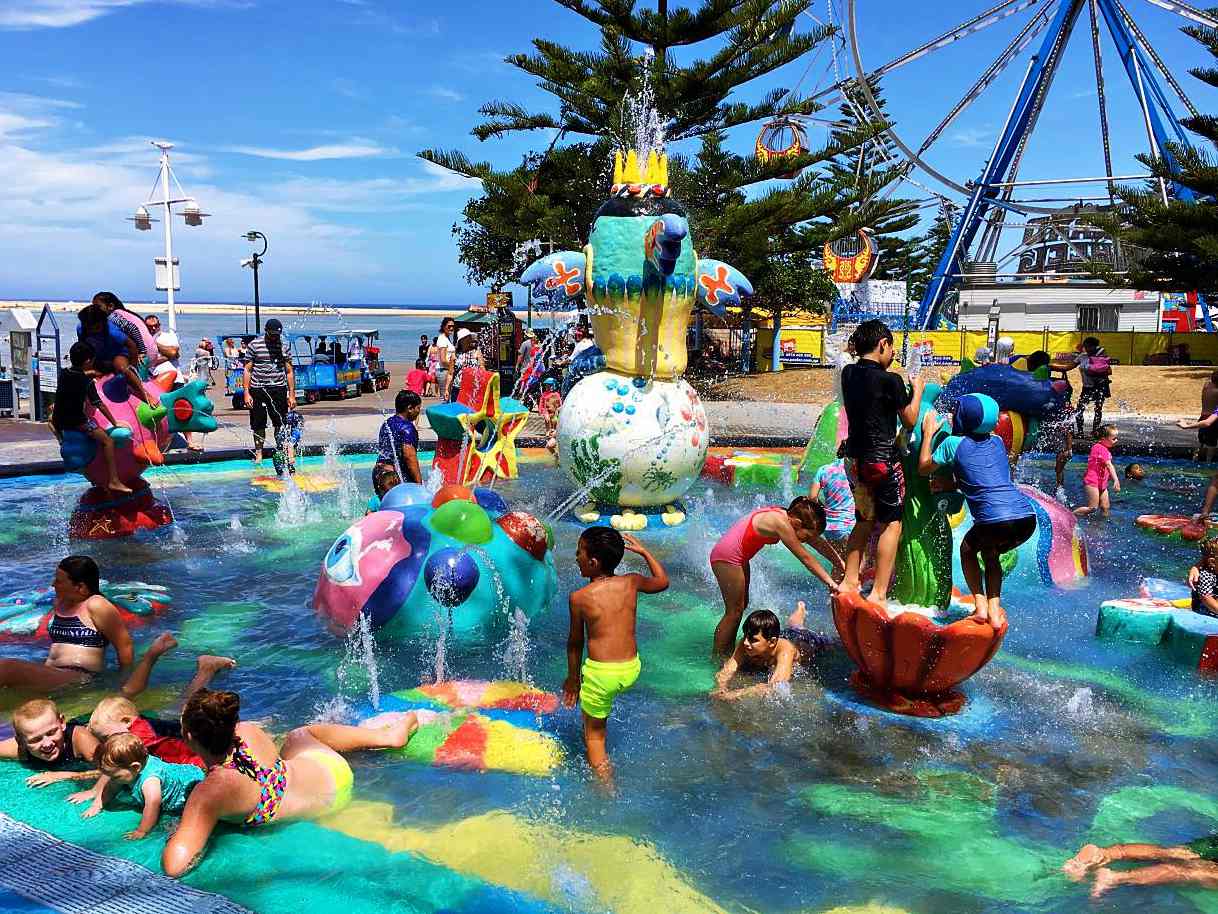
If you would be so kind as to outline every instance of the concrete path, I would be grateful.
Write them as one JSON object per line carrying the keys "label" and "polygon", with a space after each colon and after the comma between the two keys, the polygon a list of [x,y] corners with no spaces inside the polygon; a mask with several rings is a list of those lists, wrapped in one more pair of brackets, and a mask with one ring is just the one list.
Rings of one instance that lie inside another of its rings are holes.
{"label": "concrete path", "polygon": [[[816,405],[751,401],[711,401],[705,403],[715,445],[763,446],[797,446],[807,441],[820,408]],[[306,449],[323,448],[334,440],[346,449],[372,450],[386,411],[392,411],[392,391],[352,399],[304,405],[301,410],[305,418],[304,444]],[[57,443],[45,425],[21,420],[0,420],[0,477],[60,469]],[[1107,418],[1121,426],[1122,438],[1119,453],[1168,457],[1188,457],[1196,442],[1196,432],[1177,429],[1174,417],[1149,417],[1115,413]],[[179,452],[169,454],[171,462],[189,463],[203,459],[233,459],[248,454],[252,444],[246,411],[233,410],[227,400],[215,396],[219,430],[205,437],[205,457]],[[521,439],[538,446],[545,429],[542,419],[532,415]],[[420,443],[426,448],[436,437],[423,415],[419,421]],[[1076,442],[1076,452],[1087,453],[1090,439]]]}

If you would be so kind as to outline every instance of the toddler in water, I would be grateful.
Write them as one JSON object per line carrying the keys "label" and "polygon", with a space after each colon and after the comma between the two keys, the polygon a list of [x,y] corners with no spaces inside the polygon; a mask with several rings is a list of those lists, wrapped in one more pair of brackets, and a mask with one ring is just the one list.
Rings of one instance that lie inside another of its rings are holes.
{"label": "toddler in water", "polygon": [[[569,595],[570,627],[567,645],[568,674],[563,686],[564,705],[572,708],[578,700],[583,713],[584,738],[588,762],[604,785],[612,786],[612,768],[606,752],[606,722],[616,698],[635,684],[641,671],[636,638],[637,594],[654,594],[666,590],[670,581],[663,567],[637,539],[608,527],[592,527],[582,532],[575,555],[580,574],[590,582]],[[627,550],[640,556],[648,565],[648,574],[614,574]],[[587,658],[582,660],[586,634]]]}
{"label": "toddler in water", "polygon": [[1121,487],[1120,478],[1112,462],[1112,449],[1116,446],[1118,434],[1117,426],[1107,423],[1100,428],[1100,440],[1092,447],[1089,455],[1087,469],[1082,480],[1089,504],[1074,509],[1075,515],[1082,517],[1093,513],[1099,508],[1106,518],[1110,515],[1110,498],[1107,488],[1108,481],[1112,480],[1114,491],[1120,492]]}
{"label": "toddler in water", "polygon": [[205,778],[205,771],[200,766],[165,762],[150,754],[141,739],[133,733],[119,733],[110,737],[102,744],[97,757],[98,768],[108,780],[108,787],[81,816],[88,819],[100,812],[107,801],[120,791],[125,791],[144,808],[138,828],[125,834],[128,840],[142,839],[156,826],[162,812],[178,815],[182,813],[191,790]]}
{"label": "toddler in water", "polygon": [[[782,630],[777,615],[769,610],[755,610],[744,620],[741,640],[715,677],[716,685],[710,694],[712,698],[733,701],[752,695],[767,695],[775,692],[776,687],[791,680],[797,663],[806,665],[826,643],[826,639],[806,629],[806,604],[801,600],[789,618],[787,631]],[[770,671],[768,681],[737,689],[729,689],[728,685],[738,672]]]}
{"label": "toddler in water", "polygon": [[826,523],[822,536],[836,548],[842,550],[855,526],[855,502],[843,460],[839,459],[822,466],[815,474],[808,497],[822,505],[825,511]]}
{"label": "toddler in water", "polygon": [[1188,570],[1188,582],[1192,590],[1192,610],[1202,614],[1218,617],[1218,540],[1210,539],[1201,543],[1201,557],[1197,564]]}

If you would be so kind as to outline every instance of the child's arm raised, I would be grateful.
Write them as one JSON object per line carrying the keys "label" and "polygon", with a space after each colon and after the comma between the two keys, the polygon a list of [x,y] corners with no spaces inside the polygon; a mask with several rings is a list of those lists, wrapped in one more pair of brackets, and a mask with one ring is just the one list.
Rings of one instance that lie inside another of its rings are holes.
{"label": "child's arm raised", "polygon": [[919,375],[911,383],[910,401],[898,412],[903,424],[907,428],[912,428],[916,424],[926,380]]}
{"label": "child's arm raised", "polygon": [[664,568],[649,552],[638,539],[629,533],[624,533],[622,537],[626,550],[641,556],[647,563],[650,576],[638,575],[638,589],[645,593],[652,594],[661,592],[667,589],[669,585],[669,578]]}
{"label": "child's arm raised", "polygon": [[584,623],[576,592],[569,596],[570,626],[567,644],[567,655],[568,675],[563,684],[563,699],[565,707],[574,707],[577,701],[580,688],[580,666],[582,661],[584,644]]}
{"label": "child's arm raised", "polygon": [[129,840],[136,840],[144,838],[156,825],[160,817],[162,797],[160,779],[156,777],[148,777],[144,782],[142,788],[144,799],[143,813],[138,827],[134,830],[126,833],[124,837]]}
{"label": "child's arm raised", "polygon": [[918,468],[919,474],[928,476],[934,473],[940,466],[933,460],[932,451],[932,440],[939,421],[938,414],[931,408],[925,414],[922,425],[921,445],[919,453]]}

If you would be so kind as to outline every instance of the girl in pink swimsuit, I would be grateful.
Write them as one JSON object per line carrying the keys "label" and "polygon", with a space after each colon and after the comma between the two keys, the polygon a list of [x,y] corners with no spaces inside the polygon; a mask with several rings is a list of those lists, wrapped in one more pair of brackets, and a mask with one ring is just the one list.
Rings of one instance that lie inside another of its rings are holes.
{"label": "girl in pink swimsuit", "polygon": [[785,509],[779,506],[761,507],[735,522],[710,551],[710,563],[724,600],[724,614],[715,631],[714,642],[715,651],[722,655],[730,654],[734,648],[738,628],[749,600],[750,560],[765,546],[782,542],[803,565],[832,591],[838,589],[834,579],[803,546],[809,544],[829,560],[839,575],[843,570],[840,557],[821,537],[826,524],[825,509],[818,503],[801,495]]}

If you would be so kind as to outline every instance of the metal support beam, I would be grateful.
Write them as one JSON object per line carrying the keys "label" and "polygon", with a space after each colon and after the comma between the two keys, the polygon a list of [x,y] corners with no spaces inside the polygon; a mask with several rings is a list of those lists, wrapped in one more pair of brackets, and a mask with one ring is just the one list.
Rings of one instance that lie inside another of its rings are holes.
{"label": "metal support beam", "polygon": [[[1162,158],[1172,172],[1179,172],[1179,165],[1167,144],[1171,142],[1189,142],[1169,107],[1160,103],[1164,110],[1160,112],[1154,101],[1166,99],[1142,53],[1136,39],[1128,28],[1124,16],[1112,0],[1096,0],[1099,11],[1103,17],[1131,84],[1141,103],[1153,154]],[[1171,190],[1178,199],[1190,202],[1196,200],[1196,194],[1177,182],[1171,181]],[[1169,135],[1164,120],[1165,116],[1171,124],[1175,137]]]}
{"label": "metal support beam", "polygon": [[1110,200],[1115,200],[1115,188],[1112,175],[1113,170],[1112,163],[1109,126],[1108,122],[1100,36],[1096,0],[1089,0],[1088,4],[1097,92],[1097,97],[1107,188]]}
{"label": "metal support beam", "polygon": [[1052,80],[1061,51],[1071,32],[1085,0],[1062,0],[1039,50],[1032,58],[1017,96],[993,151],[980,177],[971,190],[960,221],[954,229],[918,309],[917,327],[934,330],[938,323],[943,300],[951,284],[952,275],[960,272],[959,263],[969,249],[996,195],[993,184],[1007,178],[1013,163],[1021,151],[1028,132],[1043,104],[1044,96]]}

